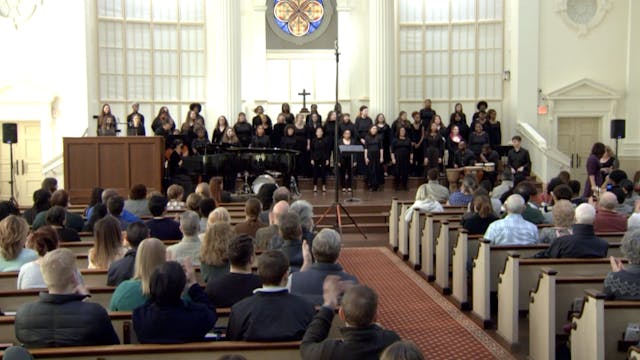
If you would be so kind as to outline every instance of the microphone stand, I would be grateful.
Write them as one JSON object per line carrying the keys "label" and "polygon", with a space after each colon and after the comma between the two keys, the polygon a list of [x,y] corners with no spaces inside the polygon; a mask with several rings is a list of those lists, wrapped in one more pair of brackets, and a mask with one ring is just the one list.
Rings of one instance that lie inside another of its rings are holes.
{"label": "microphone stand", "polygon": [[[320,224],[328,214],[335,210],[336,220],[334,227],[340,234],[343,234],[342,227],[342,218],[341,211],[343,211],[351,221],[361,235],[367,240],[367,236],[360,228],[355,220],[350,214],[346,208],[341,204],[339,196],[340,192],[339,183],[339,167],[337,166],[338,160],[338,155],[339,147],[338,143],[339,139],[338,132],[339,126],[338,128],[339,119],[336,118],[334,126],[334,150],[335,194],[334,202],[317,221],[316,226]],[[339,105],[339,58],[340,54],[338,44],[338,40],[335,40],[334,45],[335,52],[334,53],[336,60],[336,72],[335,89],[336,105]]]}

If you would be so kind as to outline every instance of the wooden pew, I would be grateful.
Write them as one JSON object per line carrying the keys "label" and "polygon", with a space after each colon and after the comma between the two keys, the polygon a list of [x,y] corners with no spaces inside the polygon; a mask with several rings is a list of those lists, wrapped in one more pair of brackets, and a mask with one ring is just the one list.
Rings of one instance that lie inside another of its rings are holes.
{"label": "wooden pew", "polygon": [[[15,312],[21,305],[25,303],[37,301],[38,295],[41,291],[40,289],[30,289],[26,290],[8,290],[0,291],[0,306],[4,312]],[[115,289],[114,287],[100,286],[102,287],[93,287],[89,289],[91,296],[87,301],[97,303],[108,309],[112,294]]]}
{"label": "wooden pew", "polygon": [[459,219],[462,214],[463,209],[459,208],[449,208],[443,212],[423,213],[417,210],[414,211],[410,228],[410,237],[409,262],[416,269],[420,269],[428,281],[434,281],[435,277],[435,253],[436,239],[440,232],[441,221],[455,221]]}
{"label": "wooden pew", "polygon": [[404,220],[404,214],[410,207],[412,203],[410,202],[398,202],[399,209],[398,218],[398,245],[397,252],[404,260],[408,259],[409,253],[409,223]]}
{"label": "wooden pew", "polygon": [[640,347],[636,346],[631,346],[633,347],[630,347],[627,353],[628,355],[628,359],[631,360],[640,360]]}
{"label": "wooden pew", "polygon": [[[515,252],[510,252],[503,271],[499,276],[498,293],[498,304],[499,304],[497,333],[509,344],[515,344],[519,342],[518,334],[519,312],[529,310],[529,290],[534,289],[538,281],[540,272],[543,267],[551,267],[563,276],[581,277],[605,276],[611,270],[609,258],[587,259],[521,259],[519,254]],[[614,251],[610,255],[618,256]]]}
{"label": "wooden pew", "polygon": [[[89,250],[93,247],[94,243],[93,238],[89,241],[84,240],[77,242],[60,242],[59,247],[63,248],[67,248],[76,254],[87,254]],[[179,239],[175,240],[165,240],[161,241],[167,246],[171,246],[177,243],[181,240]]]}
{"label": "wooden pew", "polygon": [[[38,359],[58,359],[87,360],[91,359],[112,360],[132,359],[139,360],[171,360],[178,359],[185,360],[216,359],[225,354],[239,354],[250,360],[291,360],[300,358],[299,342],[279,342],[267,343],[219,341],[213,342],[163,345],[143,344],[54,348],[32,349],[31,354]],[[4,355],[0,351],[0,356]]]}
{"label": "wooden pew", "polygon": [[563,334],[563,327],[568,321],[568,315],[575,298],[582,297],[586,289],[602,287],[605,276],[581,277],[558,277],[556,270],[545,266],[541,270],[536,288],[530,291],[529,318],[529,358],[535,360],[554,358],[556,349],[556,337]]}
{"label": "wooden pew", "polygon": [[398,240],[399,224],[400,220],[399,216],[400,210],[400,205],[397,197],[393,197],[392,200],[391,207],[389,213],[389,245],[393,252],[398,251]]}
{"label": "wooden pew", "polygon": [[640,315],[640,301],[606,301],[604,294],[596,290],[585,290],[586,296],[581,313],[573,318],[571,328],[571,349],[572,359],[626,359],[626,353],[618,351],[618,341],[623,340],[623,335],[628,323],[637,322]]}
{"label": "wooden pew", "polygon": [[465,229],[459,229],[457,240],[454,246],[452,265],[452,300],[463,310],[470,310],[469,293],[468,295],[469,276],[468,265],[473,257],[477,254],[481,235],[469,235]]}
{"label": "wooden pew", "polygon": [[440,230],[435,243],[435,287],[441,291],[443,295],[451,295],[450,267],[453,262],[453,243],[452,239],[457,239],[459,230],[462,230],[461,226],[457,221],[451,222],[447,220],[440,221]]}

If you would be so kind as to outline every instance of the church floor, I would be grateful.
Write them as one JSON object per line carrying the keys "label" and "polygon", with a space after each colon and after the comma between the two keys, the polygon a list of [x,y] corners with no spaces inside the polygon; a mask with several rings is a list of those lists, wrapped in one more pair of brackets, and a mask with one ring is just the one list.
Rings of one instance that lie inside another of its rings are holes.
{"label": "church floor", "polygon": [[486,332],[480,328],[405,264],[386,247],[364,247],[362,248],[346,248],[341,253],[340,262],[347,271],[356,275],[361,282],[375,289],[379,296],[378,321],[385,327],[395,330],[402,338],[414,341],[423,351],[427,359],[514,359],[514,357],[500,345]]}

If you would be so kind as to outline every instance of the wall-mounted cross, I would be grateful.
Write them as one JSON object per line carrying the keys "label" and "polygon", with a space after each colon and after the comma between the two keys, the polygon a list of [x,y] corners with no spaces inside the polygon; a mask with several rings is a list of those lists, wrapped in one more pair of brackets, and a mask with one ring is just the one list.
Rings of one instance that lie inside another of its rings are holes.
{"label": "wall-mounted cross", "polygon": [[309,111],[306,107],[306,96],[311,95],[311,93],[307,92],[306,93],[306,89],[302,89],[304,90],[300,93],[297,94],[303,97],[303,106],[300,112],[303,113],[309,113]]}

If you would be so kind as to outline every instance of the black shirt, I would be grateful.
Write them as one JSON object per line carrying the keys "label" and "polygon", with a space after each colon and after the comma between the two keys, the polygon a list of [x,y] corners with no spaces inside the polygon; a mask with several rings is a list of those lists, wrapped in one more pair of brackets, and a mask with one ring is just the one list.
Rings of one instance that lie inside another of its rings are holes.
{"label": "black shirt", "polygon": [[369,131],[370,128],[373,124],[373,120],[369,117],[363,118],[358,116],[355,120],[355,124],[356,130],[358,133],[358,138],[361,139],[365,137]]}
{"label": "black shirt", "polygon": [[427,129],[433,118],[436,113],[432,108],[424,108],[420,110],[420,118],[424,127]]}
{"label": "black shirt", "polygon": [[355,125],[350,121],[346,123],[344,122],[340,122],[338,130],[339,130],[339,137],[342,137],[342,135],[346,130],[350,130],[352,139],[359,139],[356,129]]}
{"label": "black shirt", "polygon": [[311,160],[325,163],[329,158],[330,149],[329,148],[329,143],[328,139],[324,138],[319,138],[315,137],[311,142]]}
{"label": "black shirt", "polygon": [[122,282],[129,279],[133,278],[136,253],[136,249],[131,249],[126,252],[123,258],[111,263],[108,270],[107,285],[110,286],[118,286]]}
{"label": "black shirt", "polygon": [[467,148],[464,152],[460,150],[456,151],[456,152],[454,156],[454,163],[459,168],[467,166],[471,166],[475,165],[476,158],[474,153],[472,152],[468,149]]}
{"label": "black shirt", "polygon": [[528,173],[530,169],[531,162],[528,151],[524,148],[520,148],[519,152],[514,149],[509,150],[508,155],[508,165],[512,168],[516,170],[521,167],[525,167],[524,168],[523,172]]}
{"label": "black shirt", "polygon": [[241,123],[237,123],[234,125],[234,129],[236,134],[240,141],[243,147],[248,147],[251,141],[252,133],[252,126],[247,122],[243,122]]}
{"label": "black shirt", "polygon": [[254,136],[251,142],[251,143],[250,147],[255,148],[267,148],[271,147],[271,145],[270,138],[266,135],[262,135],[264,136]]}
{"label": "black shirt", "polygon": [[241,300],[253,295],[253,290],[262,287],[262,281],[256,274],[228,273],[227,274],[209,281],[206,286],[206,292],[212,303],[217,308],[226,307],[230,307]]}
{"label": "black shirt", "polygon": [[183,236],[179,228],[179,223],[170,218],[155,218],[149,220],[145,223],[150,231],[150,237],[157,238],[161,240],[180,240]]}

